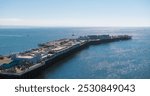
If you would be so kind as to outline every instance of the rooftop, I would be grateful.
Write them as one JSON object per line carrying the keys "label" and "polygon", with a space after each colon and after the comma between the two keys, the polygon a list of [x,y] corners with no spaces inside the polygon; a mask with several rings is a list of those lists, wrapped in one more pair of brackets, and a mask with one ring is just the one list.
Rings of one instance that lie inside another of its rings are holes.
{"label": "rooftop", "polygon": [[3,63],[8,64],[12,61],[11,58],[5,57],[1,57],[0,60],[0,64],[5,64]]}

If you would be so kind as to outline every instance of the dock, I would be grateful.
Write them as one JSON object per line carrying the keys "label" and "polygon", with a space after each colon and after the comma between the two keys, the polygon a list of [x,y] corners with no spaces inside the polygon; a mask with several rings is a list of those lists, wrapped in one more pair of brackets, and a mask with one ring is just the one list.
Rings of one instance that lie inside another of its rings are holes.
{"label": "dock", "polygon": [[73,53],[84,48],[93,44],[98,44],[111,42],[123,40],[128,40],[132,39],[132,37],[127,35],[119,35],[115,36],[105,35],[90,35],[86,36],[81,36],[77,38],[73,39],[72,38],[56,40],[38,44],[38,48],[32,49],[24,52],[20,52],[15,54],[11,54],[7,56],[0,56],[0,78],[32,78],[36,76],[46,68],[49,67],[59,61]]}

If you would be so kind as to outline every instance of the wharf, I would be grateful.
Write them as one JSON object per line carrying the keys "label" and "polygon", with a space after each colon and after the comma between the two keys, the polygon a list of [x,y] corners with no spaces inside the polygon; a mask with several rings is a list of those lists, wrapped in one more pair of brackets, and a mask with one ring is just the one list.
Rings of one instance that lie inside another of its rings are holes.
{"label": "wharf", "polygon": [[129,40],[133,37],[126,35],[111,36],[107,35],[91,35],[87,36],[80,36],[79,38],[73,39],[64,39],[53,41],[48,42],[40,44],[39,43],[39,48],[32,49],[27,51],[18,53],[16,54],[12,54],[6,57],[7,56],[1,56],[0,61],[0,78],[32,78],[36,76],[42,72],[42,70],[46,68],[52,66],[50,65],[54,64],[60,60],[67,57],[77,51],[82,49],[87,46],[89,46],[93,44],[99,44],[104,43],[117,41],[124,40]]}

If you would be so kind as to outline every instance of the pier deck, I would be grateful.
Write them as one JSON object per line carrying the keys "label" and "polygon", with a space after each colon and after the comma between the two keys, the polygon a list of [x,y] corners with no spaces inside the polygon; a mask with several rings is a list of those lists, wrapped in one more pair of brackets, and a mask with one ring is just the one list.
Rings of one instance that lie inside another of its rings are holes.
{"label": "pier deck", "polygon": [[47,66],[49,67],[51,64],[56,62],[68,56],[74,52],[78,50],[80,50],[85,47],[94,44],[99,44],[104,43],[117,41],[124,40],[128,40],[132,38],[131,36],[125,35],[112,36],[106,35],[90,35],[88,36],[82,36],[76,39],[63,39],[55,41],[46,42],[46,43],[39,44],[39,48],[32,49],[28,51],[15,54],[8,56],[11,58],[4,57],[4,56],[0,58],[0,77],[3,78],[31,78],[37,75],[37,73],[39,73]]}

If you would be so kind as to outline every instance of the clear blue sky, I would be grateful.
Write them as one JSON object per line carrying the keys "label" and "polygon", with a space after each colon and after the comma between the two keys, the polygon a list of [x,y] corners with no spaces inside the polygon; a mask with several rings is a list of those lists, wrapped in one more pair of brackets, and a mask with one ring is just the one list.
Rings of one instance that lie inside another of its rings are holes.
{"label": "clear blue sky", "polygon": [[5,26],[3,25],[32,26],[150,26],[150,0],[0,0],[0,25]]}

